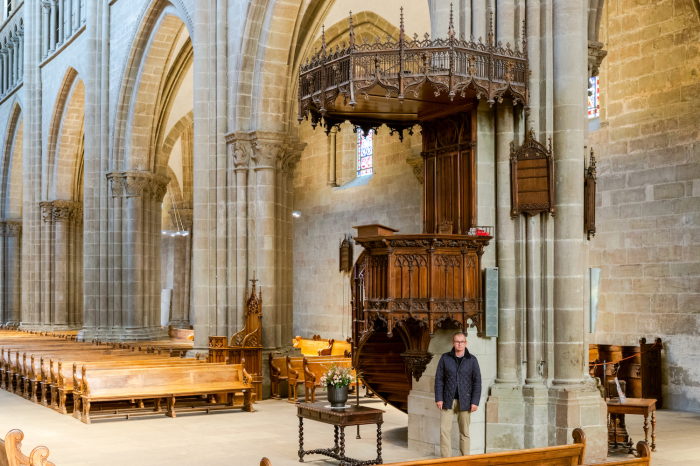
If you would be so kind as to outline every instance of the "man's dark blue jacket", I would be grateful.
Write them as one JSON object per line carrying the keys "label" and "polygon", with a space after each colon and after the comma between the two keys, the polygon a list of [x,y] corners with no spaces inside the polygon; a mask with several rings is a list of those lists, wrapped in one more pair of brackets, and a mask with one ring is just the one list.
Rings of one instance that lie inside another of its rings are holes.
{"label": "man's dark blue jacket", "polygon": [[[471,403],[478,406],[481,394],[481,377],[479,365],[476,357],[471,355],[466,348],[463,358],[456,358],[454,347],[450,352],[443,354],[438,364],[435,379],[435,402],[443,401],[443,409],[452,409],[453,399],[458,399],[460,403],[460,411],[470,411]],[[460,364],[459,359],[463,359]]]}

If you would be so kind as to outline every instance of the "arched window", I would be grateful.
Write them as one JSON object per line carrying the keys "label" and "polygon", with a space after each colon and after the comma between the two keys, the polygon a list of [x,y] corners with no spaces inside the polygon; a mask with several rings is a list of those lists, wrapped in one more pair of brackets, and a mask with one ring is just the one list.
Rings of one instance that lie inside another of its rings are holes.
{"label": "arched window", "polygon": [[589,82],[588,97],[588,115],[589,119],[598,118],[600,113],[600,103],[599,99],[600,95],[600,90],[599,79],[596,75],[595,77],[590,78]]}
{"label": "arched window", "polygon": [[373,130],[369,130],[365,136],[363,130],[358,130],[357,135],[358,135],[357,142],[357,177],[368,175],[372,175],[373,171]]}

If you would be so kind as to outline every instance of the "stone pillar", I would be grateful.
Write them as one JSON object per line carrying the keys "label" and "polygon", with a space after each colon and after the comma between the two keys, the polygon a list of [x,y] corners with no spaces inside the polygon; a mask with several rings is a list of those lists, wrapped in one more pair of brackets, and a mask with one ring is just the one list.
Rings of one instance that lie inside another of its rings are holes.
{"label": "stone pillar", "polygon": [[8,80],[7,78],[9,69],[8,62],[8,48],[4,47],[0,52],[2,63],[2,74],[0,77],[2,89],[2,93],[3,95],[8,92],[9,88],[8,84]]}
{"label": "stone pillar", "polygon": [[76,3],[74,8],[75,14],[75,19],[73,23],[73,33],[77,32],[77,30],[81,27],[82,23],[82,19],[81,17],[82,11],[81,4],[81,0],[75,0]]}
{"label": "stone pillar", "polygon": [[57,45],[59,46],[64,43],[64,0],[58,0],[58,30]]}
{"label": "stone pillar", "polygon": [[5,253],[6,261],[6,303],[7,323],[19,324],[21,321],[21,290],[22,284],[20,279],[21,269],[20,255],[21,245],[22,221],[12,221],[8,220],[5,224],[5,232],[6,242]]}
{"label": "stone pillar", "polygon": [[50,48],[50,2],[42,2],[43,10],[43,15],[42,22],[43,20],[42,37],[42,60],[48,56]]}
{"label": "stone pillar", "polygon": [[23,80],[23,76],[24,56],[24,43],[23,36],[24,34],[21,28],[18,33],[19,43],[19,53],[18,64],[19,72],[18,76],[20,81]]}
{"label": "stone pillar", "polygon": [[50,39],[49,46],[49,54],[53,53],[56,49],[57,41],[57,31],[56,27],[57,13],[57,4],[56,0],[50,0],[49,26],[49,35]]}
{"label": "stone pillar", "polygon": [[[71,38],[74,30],[73,11],[73,0],[67,0],[67,24],[65,30],[65,35],[66,39]],[[75,0],[79,2],[81,0]]]}
{"label": "stone pillar", "polygon": [[255,132],[252,137],[253,152],[252,156],[256,186],[255,212],[256,262],[252,268],[260,282],[260,292],[264,295],[263,304],[263,325],[262,330],[263,348],[272,349],[282,346],[281,337],[281,323],[277,321],[276,309],[277,295],[275,275],[275,166],[282,147],[284,136],[279,133],[263,132]]}
{"label": "stone pillar", "polygon": [[329,138],[329,143],[330,147],[329,154],[329,184],[332,188],[338,186],[336,176],[337,171],[336,167],[337,145],[337,127],[333,126],[330,131]]}
{"label": "stone pillar", "polygon": [[6,274],[5,269],[7,263],[7,259],[5,253],[5,232],[6,226],[4,221],[0,221],[0,325],[6,324],[9,320],[9,313],[6,307],[6,302],[5,291],[6,293],[5,278]]}
{"label": "stone pillar", "polygon": [[10,63],[9,70],[9,89],[13,89],[16,83],[17,71],[17,40],[15,36],[10,42],[9,49],[9,59]]}
{"label": "stone pillar", "polygon": [[192,264],[193,219],[193,209],[181,209],[181,219],[184,231],[188,233],[185,237],[185,259],[184,266],[185,272],[184,281],[183,304],[183,315],[180,324],[180,328],[189,329],[193,322],[191,310]]}
{"label": "stone pillar", "polygon": [[53,266],[52,262],[53,224],[53,203],[48,201],[42,201],[40,205],[42,218],[42,222],[40,226],[40,246],[41,244],[40,269],[41,293],[39,319],[34,324],[41,328],[53,324],[53,314],[54,316],[52,289],[53,289]]}
{"label": "stone pillar", "polygon": [[[430,19],[431,27],[431,39],[442,38],[447,38],[449,27],[451,5],[454,0],[428,0],[429,2]],[[459,5],[456,5],[451,7],[457,10],[457,18],[459,18]]]}
{"label": "stone pillar", "polygon": [[54,296],[53,300],[54,310],[52,324],[51,328],[64,329],[69,327],[69,280],[70,260],[69,256],[71,237],[71,218],[74,208],[74,203],[70,201],[65,201],[57,200],[53,202],[53,220],[55,227],[55,243],[53,261],[53,290]]}
{"label": "stone pillar", "polygon": [[[248,230],[248,179],[251,148],[246,135],[234,135],[233,144],[231,145],[232,163],[235,172],[236,192],[236,206],[235,210],[236,222],[236,296],[244,297],[247,284],[248,262],[248,246],[247,242]],[[235,304],[238,310],[236,322],[238,328],[242,328],[245,323],[243,299],[239,299]]]}
{"label": "stone pillar", "polygon": [[583,21],[583,3],[564,0],[554,0],[552,4],[554,49],[553,86],[554,129],[553,134],[556,215],[554,221],[554,377],[549,393],[549,445],[571,443],[571,433],[575,427],[583,427],[587,438],[586,456],[588,461],[603,461],[607,454],[606,406],[599,393],[586,378],[584,336],[585,327],[584,296],[585,265],[582,257],[584,236],[583,225],[584,126],[586,122],[584,100],[587,57],[581,45],[586,28]]}

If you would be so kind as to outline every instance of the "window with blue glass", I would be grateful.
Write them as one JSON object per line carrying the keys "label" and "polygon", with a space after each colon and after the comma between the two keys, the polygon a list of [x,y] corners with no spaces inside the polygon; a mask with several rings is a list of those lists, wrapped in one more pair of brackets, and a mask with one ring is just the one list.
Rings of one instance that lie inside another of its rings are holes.
{"label": "window with blue glass", "polygon": [[591,119],[599,117],[600,109],[600,90],[599,79],[597,76],[590,78],[589,82],[588,97],[588,117]]}
{"label": "window with blue glass", "polygon": [[371,175],[373,172],[373,130],[369,130],[366,134],[361,130],[358,130],[357,147],[357,176]]}

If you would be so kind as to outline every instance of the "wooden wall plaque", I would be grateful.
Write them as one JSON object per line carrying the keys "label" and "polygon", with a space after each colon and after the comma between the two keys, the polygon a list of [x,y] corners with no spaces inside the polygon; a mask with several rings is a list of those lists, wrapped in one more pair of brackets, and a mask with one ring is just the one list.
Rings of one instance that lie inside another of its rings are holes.
{"label": "wooden wall plaque", "polygon": [[596,198],[596,180],[597,176],[596,171],[596,161],[594,155],[594,150],[591,148],[589,165],[586,170],[584,182],[584,229],[587,234],[587,239],[589,240],[596,234],[595,220]]}
{"label": "wooden wall plaque", "polygon": [[511,144],[511,194],[512,208],[511,215],[514,217],[521,213],[533,215],[543,212],[547,212],[554,216],[553,162],[552,158],[551,137],[549,141],[549,149],[539,143],[535,138],[534,130],[530,130],[522,146],[516,150],[512,141]]}

